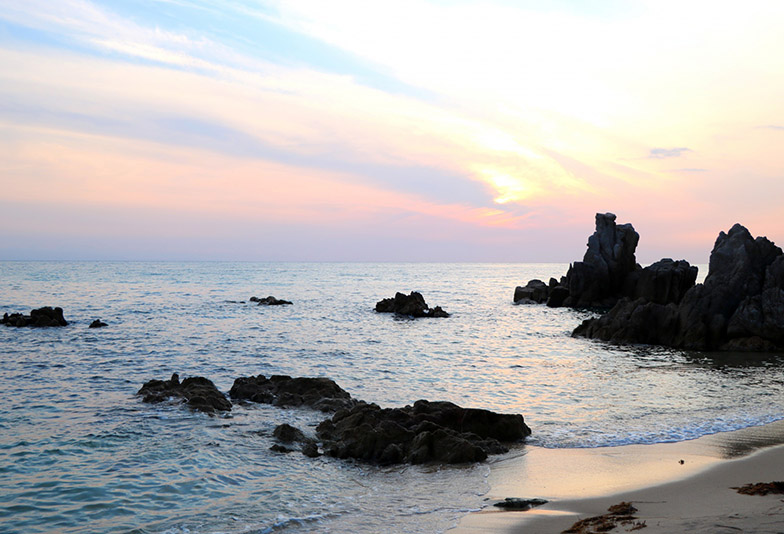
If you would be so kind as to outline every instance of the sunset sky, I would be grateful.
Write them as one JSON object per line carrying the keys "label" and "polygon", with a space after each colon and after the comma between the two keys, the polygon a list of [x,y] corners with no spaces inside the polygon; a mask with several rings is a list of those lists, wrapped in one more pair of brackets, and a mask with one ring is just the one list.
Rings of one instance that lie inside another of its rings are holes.
{"label": "sunset sky", "polygon": [[637,260],[646,264],[665,256],[705,263],[717,234],[738,222],[784,246],[784,1],[616,1],[274,0],[0,0],[0,259],[44,259],[424,261],[569,261],[581,258],[597,212],[612,211],[641,234]]}

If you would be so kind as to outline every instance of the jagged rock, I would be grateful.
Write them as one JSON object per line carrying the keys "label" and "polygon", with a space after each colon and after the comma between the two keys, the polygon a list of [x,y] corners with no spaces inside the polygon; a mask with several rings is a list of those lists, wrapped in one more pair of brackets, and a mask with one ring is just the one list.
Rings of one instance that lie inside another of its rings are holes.
{"label": "jagged rock", "polygon": [[698,273],[697,266],[692,266],[685,260],[674,261],[669,258],[665,258],[647,267],[629,274],[626,279],[624,296],[633,299],[643,298],[648,301],[660,304],[679,303],[687,291],[694,286]]}
{"label": "jagged rock", "polygon": [[351,458],[379,464],[440,462],[447,463],[481,462],[490,454],[498,454],[508,451],[500,442],[517,442],[531,434],[521,415],[499,414],[485,410],[463,408],[448,402],[430,402],[421,400],[403,408],[383,409],[374,404],[361,403],[348,410],[341,410],[317,427],[317,435],[323,441],[326,454],[341,458]]}
{"label": "jagged rock", "polygon": [[260,305],[276,306],[277,305],[290,305],[293,303],[287,300],[279,299],[273,296],[269,296],[265,298],[259,298],[254,296],[249,299],[250,302],[254,302]]}
{"label": "jagged rock", "polygon": [[108,326],[107,323],[102,322],[100,319],[95,319],[89,326],[89,328],[99,328]]}
{"label": "jagged rock", "polygon": [[190,377],[180,382],[178,374],[174,373],[170,379],[165,381],[159,380],[150,380],[144,384],[137,394],[143,396],[143,401],[150,403],[159,403],[173,398],[182,400],[192,409],[209,413],[213,413],[217,411],[230,411],[232,407],[231,403],[215,386],[210,380],[202,377]]}
{"label": "jagged rock", "polygon": [[325,412],[333,412],[343,408],[349,408],[358,402],[333,381],[327,378],[292,377],[283,375],[278,375],[267,378],[262,375],[236,378],[229,394],[232,399],[284,406],[307,406]]}
{"label": "jagged rock", "polygon": [[375,311],[381,313],[394,313],[400,315],[405,315],[415,317],[449,317],[449,314],[438,306],[432,309],[429,308],[422,295],[418,292],[412,292],[408,295],[397,292],[394,298],[383,299],[375,304]]}
{"label": "jagged rock", "polygon": [[64,318],[62,308],[58,307],[53,308],[48,306],[32,310],[29,315],[24,315],[20,313],[13,313],[11,314],[5,313],[0,323],[7,326],[24,327],[48,327],[67,326],[67,322]]}
{"label": "jagged rock", "polygon": [[[602,317],[586,321],[575,330],[574,334],[611,341],[658,344],[694,350],[730,350],[769,351],[784,347],[784,259],[781,249],[763,237],[753,238],[746,228],[736,223],[728,233],[721,232],[716,240],[710,259],[709,272],[704,283],[691,287],[677,304],[673,301],[665,306],[644,298],[622,301]],[[675,293],[682,291],[682,285]]]}

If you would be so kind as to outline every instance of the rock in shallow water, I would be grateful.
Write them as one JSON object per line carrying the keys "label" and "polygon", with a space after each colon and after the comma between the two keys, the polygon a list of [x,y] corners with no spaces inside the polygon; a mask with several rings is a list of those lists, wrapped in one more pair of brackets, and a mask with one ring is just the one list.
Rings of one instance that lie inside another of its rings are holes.
{"label": "rock in shallow water", "polygon": [[202,377],[190,377],[180,382],[179,377],[175,372],[169,380],[150,380],[144,384],[137,394],[143,396],[143,401],[150,403],[159,403],[173,398],[182,400],[191,408],[195,410],[210,413],[221,411],[230,411],[232,407],[231,403],[215,386],[210,380]]}
{"label": "rock in shallow water", "polygon": [[704,282],[688,289],[680,301],[663,305],[647,298],[621,301],[602,317],[585,321],[574,331],[576,335],[616,342],[656,344],[695,350],[771,351],[784,347],[784,257],[782,250],[764,237],[753,238],[746,228],[737,223],[726,233],[720,233],[711,252],[709,272]]}
{"label": "rock in shallow water", "polygon": [[341,458],[352,458],[363,461],[381,464],[442,462],[450,464],[483,461],[490,454],[499,454],[509,451],[501,442],[519,442],[531,433],[520,414],[499,414],[487,410],[464,408],[449,402],[432,402],[422,400],[403,408],[383,409],[374,404],[361,403],[349,410],[340,411],[317,427],[317,434],[327,454]]}
{"label": "rock in shallow water", "polygon": [[24,315],[20,313],[15,313],[11,314],[5,313],[0,323],[7,326],[24,327],[52,327],[67,326],[68,322],[64,319],[62,307],[44,307],[32,310],[29,315]]}
{"label": "rock in shallow water", "polygon": [[282,407],[289,406],[293,407],[306,406],[325,412],[332,412],[355,405],[358,401],[352,398],[349,394],[329,378],[292,377],[284,375],[275,375],[268,378],[263,375],[236,378],[229,394],[232,399],[271,404]]}
{"label": "rock in shallow water", "polygon": [[451,316],[439,306],[431,309],[425,301],[422,295],[418,292],[412,292],[408,295],[398,292],[393,298],[383,299],[375,304],[375,311],[381,313],[392,313],[414,317],[430,317],[443,318]]}

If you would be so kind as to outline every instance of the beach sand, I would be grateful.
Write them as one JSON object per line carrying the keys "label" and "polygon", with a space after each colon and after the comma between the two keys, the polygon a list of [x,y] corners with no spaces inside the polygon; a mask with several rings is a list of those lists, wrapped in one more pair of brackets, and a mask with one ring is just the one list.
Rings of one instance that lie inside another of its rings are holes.
{"label": "beach sand", "polygon": [[[504,533],[535,534],[556,534],[568,529],[578,520],[605,514],[608,508],[623,501],[630,502],[637,508],[636,521],[645,522],[645,527],[635,531],[649,534],[690,532],[695,534],[750,533],[784,533],[784,495],[751,496],[739,494],[732,488],[751,483],[784,480],[784,420],[769,425],[708,436],[695,440],[677,443],[589,449],[545,449],[527,446],[518,457],[498,461],[492,466],[486,508],[464,518],[450,534]],[[525,512],[500,510],[491,505],[508,497],[548,499],[549,503]],[[616,527],[612,532],[628,532],[630,525]]]}

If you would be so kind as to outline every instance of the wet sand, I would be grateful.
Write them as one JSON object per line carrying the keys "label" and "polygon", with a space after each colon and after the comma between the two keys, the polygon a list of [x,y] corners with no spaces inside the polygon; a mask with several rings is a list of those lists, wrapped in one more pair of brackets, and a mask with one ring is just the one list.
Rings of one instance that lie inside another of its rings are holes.
{"label": "wet sand", "polygon": [[[580,519],[605,514],[609,507],[622,501],[632,502],[637,509],[637,521],[646,523],[640,533],[691,532],[699,534],[733,532],[784,533],[784,495],[751,496],[739,494],[731,488],[751,483],[784,480],[784,420],[767,425],[734,432],[721,433],[686,442],[589,449],[546,449],[526,446],[517,457],[501,460],[492,466],[489,481],[491,488],[487,496],[487,508],[464,518],[449,534],[473,534],[484,532],[531,534],[563,532]],[[508,497],[548,499],[547,504],[525,512],[503,511],[491,505]],[[629,525],[616,528],[613,532],[627,532]]]}

